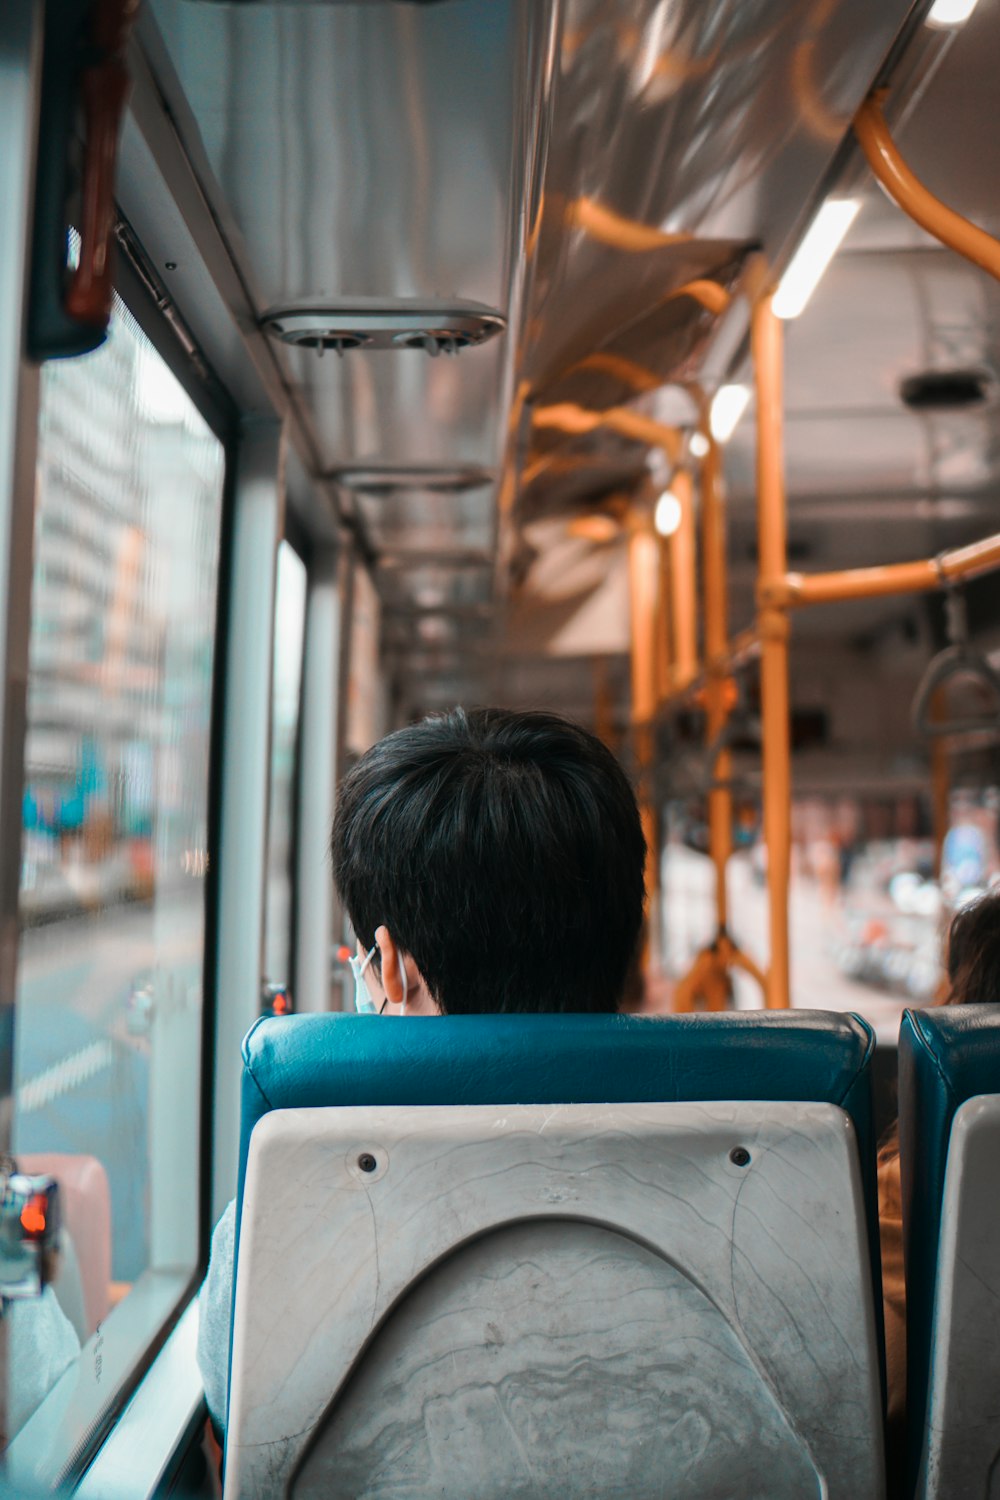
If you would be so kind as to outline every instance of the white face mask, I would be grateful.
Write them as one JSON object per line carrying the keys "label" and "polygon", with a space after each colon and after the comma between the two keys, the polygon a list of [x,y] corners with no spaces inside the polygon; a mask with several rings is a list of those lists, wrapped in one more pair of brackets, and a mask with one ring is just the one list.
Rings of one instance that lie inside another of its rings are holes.
{"label": "white face mask", "polygon": [[349,961],[355,982],[355,1009],[358,1014],[374,1014],[379,1013],[364,981],[364,973],[371,962],[377,949],[374,945],[363,960],[356,956],[352,956]]}
{"label": "white face mask", "polygon": [[[371,997],[364,979],[364,973],[371,963],[378,946],[374,945],[363,960],[356,956],[352,956],[349,961],[355,982],[355,1009],[358,1014],[380,1014],[388,1001],[383,1001],[382,1007],[378,1009]],[[408,981],[405,964],[399,962],[403,992],[401,1014],[405,1016],[408,994]]]}

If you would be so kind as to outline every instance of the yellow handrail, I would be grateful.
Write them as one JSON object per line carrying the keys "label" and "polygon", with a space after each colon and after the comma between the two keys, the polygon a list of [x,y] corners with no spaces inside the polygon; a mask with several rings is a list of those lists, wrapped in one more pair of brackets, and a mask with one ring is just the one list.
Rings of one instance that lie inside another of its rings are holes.
{"label": "yellow handrail", "polygon": [[945,204],[926,188],[904,162],[892,138],[885,120],[882,106],[888,90],[881,89],[871,94],[860,107],[853,122],[854,131],[875,176],[887,193],[906,214],[937,239],[1000,280],[1000,242]]}
{"label": "yellow handrail", "polygon": [[633,519],[628,545],[628,557],[631,622],[631,717],[637,776],[637,797],[647,852],[645,870],[647,927],[646,946],[657,942],[659,936],[652,930],[658,908],[659,868],[659,830],[657,812],[651,783],[655,746],[653,723],[656,705],[656,617],[659,606],[659,552],[656,535],[647,517]]}
{"label": "yellow handrail", "polygon": [[627,407],[613,407],[603,411],[593,411],[570,401],[536,408],[531,419],[535,427],[562,431],[572,435],[584,435],[605,426],[633,440],[662,448],[673,462],[680,453],[681,433],[677,428],[659,422]]}
{"label": "yellow handrail", "polygon": [[[728,654],[727,567],[724,505],[721,490],[721,454],[709,431],[706,435],[708,447],[701,465],[701,497],[704,633],[706,718],[705,727],[706,745],[713,745],[724,728],[730,712],[732,682],[726,670],[717,664]],[[710,772],[714,784],[708,792],[709,853],[715,870],[717,931],[724,932],[728,922],[727,870],[732,848],[732,796],[728,785],[732,769],[732,757],[728,748],[720,754]]]}
{"label": "yellow handrail", "polygon": [[789,573],[781,577],[762,577],[758,592],[759,601],[763,606],[783,609],[908,593],[933,591],[944,584],[970,579],[1000,568],[1000,534],[995,534],[972,544],[945,552],[934,558],[902,563],[809,575]]}
{"label": "yellow handrail", "polygon": [[736,945],[726,932],[720,932],[714,942],[698,953],[689,971],[675,986],[673,997],[674,1012],[692,1011],[696,999],[702,998],[709,1010],[721,1010],[726,1008],[728,1001],[728,973],[733,968],[742,969],[758,983],[766,997],[769,988],[766,976],[748,955]]}
{"label": "yellow handrail", "polygon": [[[786,610],[767,603],[760,608],[762,729],[763,735],[763,820],[768,859],[770,958],[766,998],[768,1008],[786,1008],[790,1002],[788,894],[790,871],[791,775],[789,709],[788,619]],[[783,370],[781,325],[773,311],[771,296],[765,294],[753,306],[751,336],[756,387],[759,576],[762,595],[783,580],[787,571],[787,538],[783,456]]]}
{"label": "yellow handrail", "polygon": [[[699,993],[712,1008],[726,1004],[728,966],[740,964],[765,984],[767,1007],[786,1007],[790,1000],[788,906],[790,867],[791,764],[789,714],[789,613],[793,608],[929,590],[1000,569],[1000,533],[929,559],[807,576],[787,571],[787,521],[783,457],[782,337],[769,294],[753,301],[751,338],[757,398],[758,618],[756,630],[740,639],[742,651],[760,641],[763,745],[764,833],[768,854],[770,965],[766,978],[730,941],[721,922],[718,940],[700,954],[674,994],[676,1009],[689,1008]],[[937,199],[909,170],[892,140],[882,111],[883,90],[870,95],[855,116],[854,131],[879,182],[904,212],[946,245],[1000,280],[1000,242]],[[724,640],[725,611],[719,607],[716,564],[705,576],[706,669],[704,678],[706,701],[714,721],[722,710],[714,695],[737,646]],[[703,545],[707,561],[718,549],[710,475]],[[673,694],[690,691],[699,674],[681,671],[678,661],[673,678]],[[935,801],[943,806],[947,785],[945,763],[935,764]],[[725,912],[725,883],[717,877],[721,861],[716,855],[718,910]],[[720,829],[713,835],[722,851]]]}
{"label": "yellow handrail", "polygon": [[698,675],[696,543],[692,485],[690,474],[684,469],[674,475],[672,483],[673,491],[680,504],[680,522],[668,542],[670,566],[670,597],[673,644],[673,666],[675,682],[690,682]]}

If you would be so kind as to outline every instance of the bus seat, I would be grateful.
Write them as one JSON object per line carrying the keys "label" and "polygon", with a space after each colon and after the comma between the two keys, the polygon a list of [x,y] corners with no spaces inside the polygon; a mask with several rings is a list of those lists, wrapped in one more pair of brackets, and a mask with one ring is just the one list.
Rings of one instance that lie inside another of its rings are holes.
{"label": "bus seat", "polygon": [[[84,1343],[109,1311],[109,1291],[111,1279],[111,1207],[108,1177],[103,1164],[94,1156],[65,1153],[27,1153],[17,1156],[21,1169],[30,1174],[50,1174],[59,1182],[62,1223],[71,1239],[82,1287],[85,1330],[77,1330]],[[65,1308],[74,1324],[77,1319]]]}
{"label": "bus seat", "polygon": [[793,1012],[659,1018],[592,1016],[480,1016],[381,1021],[374,1017],[310,1016],[257,1024],[244,1045],[244,1152],[226,1472],[226,1495],[527,1495],[876,1496],[883,1494],[880,1391],[866,1162],[871,1155],[870,1030],[853,1017]]}
{"label": "bus seat", "polygon": [[899,1046],[900,1158],[907,1286],[907,1457],[910,1489],[927,1498],[969,1494],[994,1495],[1000,1462],[1000,1007],[986,1004],[904,1012]]}

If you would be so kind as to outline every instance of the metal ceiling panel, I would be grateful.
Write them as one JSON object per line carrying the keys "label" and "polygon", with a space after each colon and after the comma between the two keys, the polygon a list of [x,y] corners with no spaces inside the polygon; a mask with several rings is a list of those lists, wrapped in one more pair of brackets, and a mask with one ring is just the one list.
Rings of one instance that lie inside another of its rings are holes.
{"label": "metal ceiling panel", "polygon": [[488,605],[491,601],[493,586],[492,565],[455,568],[448,564],[422,564],[418,566],[379,567],[377,575],[378,590],[387,610],[415,608],[423,610],[458,609]]}
{"label": "metal ceiling panel", "polygon": [[491,563],[494,534],[494,512],[492,486],[474,489],[447,491],[428,490],[420,491],[406,490],[374,495],[361,490],[356,491],[356,501],[366,534],[378,552],[390,551],[399,559],[404,554],[453,554],[459,550],[469,551],[487,566]]}
{"label": "metal ceiling panel", "polygon": [[[799,497],[843,495],[906,496],[973,493],[995,485],[998,466],[994,432],[995,411],[990,409],[978,415],[917,417],[901,409],[896,413],[884,411],[806,415],[787,421],[785,430],[786,486],[792,505]],[[749,430],[732,441],[725,463],[729,493],[733,504],[752,499],[755,493],[753,433]]]}
{"label": "metal ceiling panel", "polygon": [[341,357],[301,350],[288,351],[291,382],[311,411],[320,439],[321,462],[327,470],[347,464],[478,464],[493,468],[498,465],[500,444],[499,412],[505,364],[505,340],[501,337],[482,347],[465,350],[458,355],[433,358],[419,350],[379,351],[354,350]]}
{"label": "metal ceiling panel", "polygon": [[[397,305],[447,299],[508,313],[520,270],[524,203],[536,155],[539,72],[549,26],[549,6],[517,0],[470,0],[442,6],[372,6],[196,5],[187,0],[152,0],[152,9],[185,103],[179,121],[246,276],[259,316],[271,309],[367,301]],[[495,465],[500,443],[505,365],[501,340],[451,359],[410,352],[353,351],[341,360],[296,350],[286,358],[290,380],[311,412],[324,468],[361,460],[406,463],[462,459]]]}
{"label": "metal ceiling panel", "polygon": [[[640,0],[614,5],[602,0],[566,0],[543,210],[538,230],[523,368],[536,387],[545,387],[571,366],[641,320],[690,277],[711,275],[745,244],[761,243],[773,259],[797,225],[910,6],[910,0],[792,0]],[[701,316],[697,304],[688,304],[691,317]]]}
{"label": "metal ceiling panel", "polygon": [[204,6],[180,0],[153,0],[153,9],[195,120],[211,171],[240,232],[261,308],[311,299],[453,297],[505,308],[509,276],[510,199],[521,168],[515,161],[517,86],[514,74],[516,7],[506,0],[487,0],[419,10],[403,7]]}
{"label": "metal ceiling panel", "polygon": [[980,369],[996,375],[997,333],[1000,323],[1000,285],[953,253],[940,249],[903,252],[864,253],[843,252],[830,268],[804,315],[787,326],[786,409],[789,415],[824,412],[900,411],[900,384],[905,377],[930,369]]}

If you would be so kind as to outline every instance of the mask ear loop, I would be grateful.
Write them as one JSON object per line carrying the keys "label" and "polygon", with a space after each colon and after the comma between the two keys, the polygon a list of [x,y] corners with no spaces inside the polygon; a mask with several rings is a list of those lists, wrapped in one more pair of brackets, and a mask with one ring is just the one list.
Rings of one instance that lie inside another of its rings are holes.
{"label": "mask ear loop", "polygon": [[401,977],[403,993],[400,1016],[405,1016],[408,996],[408,980],[406,968],[402,955],[397,949],[397,961]]}

